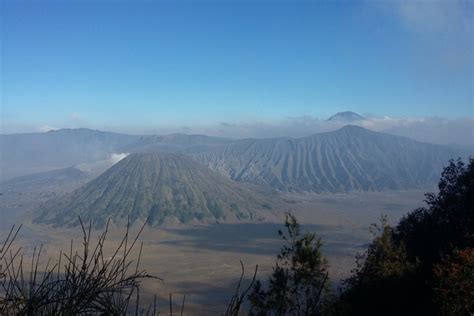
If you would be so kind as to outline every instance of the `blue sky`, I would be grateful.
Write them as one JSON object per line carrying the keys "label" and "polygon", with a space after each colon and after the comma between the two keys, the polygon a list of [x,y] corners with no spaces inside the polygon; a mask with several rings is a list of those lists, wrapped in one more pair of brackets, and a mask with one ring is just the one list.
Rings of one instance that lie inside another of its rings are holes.
{"label": "blue sky", "polygon": [[472,117],[474,104],[474,6],[468,1],[409,2],[405,1],[229,1],[72,1],[36,2],[4,0],[1,5],[1,123],[4,131],[33,130],[40,126],[140,129],[165,127],[280,120],[285,118],[306,116],[324,118],[338,111],[351,110],[361,113],[399,117]]}

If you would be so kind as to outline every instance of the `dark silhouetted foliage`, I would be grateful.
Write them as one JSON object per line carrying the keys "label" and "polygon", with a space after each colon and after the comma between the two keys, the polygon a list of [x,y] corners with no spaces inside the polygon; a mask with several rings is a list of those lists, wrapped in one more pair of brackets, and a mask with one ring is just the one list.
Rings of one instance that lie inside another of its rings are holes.
{"label": "dark silhouetted foliage", "polygon": [[[439,192],[426,194],[427,207],[417,209],[404,217],[396,227],[392,229],[383,221],[379,236],[375,237],[366,254],[358,259],[358,266],[351,277],[346,282],[347,288],[334,306],[334,313],[340,314],[357,315],[361,314],[368,315],[452,315],[472,312],[470,305],[458,306],[472,300],[474,276],[469,265],[472,258],[465,253],[455,249],[466,249],[474,247],[474,160],[470,159],[468,166],[459,159],[452,160],[444,170],[439,183]],[[454,267],[460,267],[459,262],[466,264],[460,271]]]}
{"label": "dark silhouetted foliage", "polygon": [[395,238],[399,241],[403,241],[407,248],[407,252],[411,259],[419,258],[422,263],[423,272],[430,274],[434,263],[439,262],[442,255],[449,253],[455,248],[464,248],[474,246],[474,162],[472,158],[467,166],[459,158],[456,162],[452,160],[443,172],[439,184],[439,194],[430,193],[426,195],[427,208],[420,208],[409,214],[402,219],[396,229]]}
{"label": "dark silhouetted foliage", "polygon": [[366,315],[401,315],[406,310],[413,308],[417,303],[417,298],[411,292],[406,290],[416,276],[417,261],[409,262],[404,244],[396,244],[393,239],[393,228],[388,225],[387,216],[382,216],[380,225],[374,223],[371,227],[371,233],[375,237],[365,253],[356,256],[356,267],[352,272],[352,276],[343,282],[347,287],[340,300],[334,307],[333,314]]}
{"label": "dark silhouetted foliage", "polygon": [[474,247],[461,250],[455,250],[453,254],[442,260],[442,262],[434,266],[434,294],[435,300],[440,308],[443,315],[474,315]]}
{"label": "dark silhouetted foliage", "polygon": [[256,282],[252,291],[249,296],[251,306],[250,314],[257,315],[317,315],[321,314],[324,293],[328,283],[327,261],[321,253],[322,242],[314,233],[301,234],[299,224],[293,215],[287,213],[285,224],[287,232],[278,231],[285,243],[281,250],[266,289],[260,280]]}

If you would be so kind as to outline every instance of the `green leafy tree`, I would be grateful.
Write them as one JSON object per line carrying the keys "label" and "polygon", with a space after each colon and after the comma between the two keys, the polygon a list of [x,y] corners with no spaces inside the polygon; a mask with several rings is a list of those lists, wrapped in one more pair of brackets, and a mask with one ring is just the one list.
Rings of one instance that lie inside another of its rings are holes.
{"label": "green leafy tree", "polygon": [[461,250],[455,250],[452,255],[448,256],[441,263],[434,265],[434,274],[435,280],[434,282],[435,300],[440,308],[443,315],[461,316],[462,315],[474,315],[474,247]]}
{"label": "green leafy tree", "polygon": [[408,215],[401,220],[394,233],[394,238],[398,243],[404,242],[410,261],[418,260],[420,264],[417,273],[417,282],[412,283],[412,289],[417,293],[417,297],[425,312],[432,314],[439,314],[440,310],[434,303],[434,280],[433,267],[442,261],[443,257],[450,256],[454,249],[474,248],[474,160],[470,159],[469,164],[465,164],[462,160],[452,160],[442,173],[438,187],[440,192],[426,194],[427,207],[418,209]]}
{"label": "green leafy tree", "polygon": [[376,224],[372,224],[370,231],[374,237],[373,241],[369,246],[366,252],[356,257],[356,263],[357,267],[353,271],[354,275],[345,282],[356,286],[362,284],[379,280],[398,278],[408,271],[414,270],[415,265],[408,261],[405,246],[402,244],[398,245],[393,242],[393,229],[388,223],[387,216],[383,215],[381,218],[380,225]]}
{"label": "green leafy tree", "polygon": [[417,263],[409,262],[404,244],[396,244],[393,239],[393,229],[388,223],[387,216],[382,216],[380,224],[372,224],[370,230],[374,238],[372,242],[364,253],[356,256],[356,267],[352,272],[352,276],[343,282],[347,287],[340,300],[334,307],[333,314],[370,315],[399,315],[408,308],[415,305],[416,298],[406,289],[416,273]]}
{"label": "green leafy tree", "polygon": [[[350,279],[346,281],[347,287],[334,307],[338,314],[363,315],[457,315],[473,311],[463,303],[472,301],[472,283],[473,275],[468,257],[459,258],[454,249],[474,249],[474,160],[470,159],[467,165],[459,159],[452,160],[442,173],[439,183],[439,192],[426,194],[427,207],[417,209],[405,216],[393,230],[383,220],[379,236],[375,237],[364,256],[358,258],[358,265]],[[464,265],[462,269],[458,262],[462,261]],[[458,259],[446,260],[453,257]],[[456,309],[461,308],[463,312]]]}
{"label": "green leafy tree", "polygon": [[423,262],[422,272],[426,274],[432,274],[432,266],[440,261],[443,256],[449,254],[456,248],[474,247],[474,162],[472,158],[467,166],[461,159],[452,160],[442,173],[438,186],[439,190],[438,194],[430,193],[425,196],[428,207],[420,208],[409,214],[401,220],[396,230],[395,238],[406,245],[408,254],[412,259],[418,258]]}
{"label": "green leafy tree", "polygon": [[295,217],[288,212],[285,223],[286,233],[280,230],[279,234],[285,242],[278,257],[266,289],[259,279],[255,284],[249,298],[251,306],[250,314],[255,315],[320,315],[323,304],[323,298],[328,286],[328,263],[321,253],[322,241],[313,233],[302,234],[300,226]]}

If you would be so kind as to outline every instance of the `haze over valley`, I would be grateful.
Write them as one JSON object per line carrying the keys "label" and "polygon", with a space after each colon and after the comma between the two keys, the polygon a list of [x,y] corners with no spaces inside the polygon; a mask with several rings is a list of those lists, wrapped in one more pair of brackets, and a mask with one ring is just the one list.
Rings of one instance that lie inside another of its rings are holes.
{"label": "haze over valley", "polygon": [[[209,292],[219,298],[216,311],[224,306],[237,270],[236,262],[243,260],[248,264],[261,264],[262,273],[269,273],[274,254],[278,249],[277,233],[286,211],[291,210],[304,225],[305,229],[316,231],[325,241],[324,251],[331,261],[331,277],[337,280],[347,276],[353,264],[353,257],[371,239],[367,227],[385,213],[393,223],[409,211],[423,205],[423,193],[435,189],[439,174],[450,158],[458,157],[468,158],[471,153],[468,147],[421,143],[408,138],[373,131],[352,124],[355,113],[348,117],[331,117],[349,124],[334,131],[299,137],[232,139],[200,135],[175,134],[138,136],[85,129],[71,129],[32,134],[1,135],[2,152],[1,215],[5,220],[0,228],[7,230],[12,223],[25,223],[22,237],[25,242],[42,241],[49,252],[66,245],[64,236],[78,234],[79,216],[83,221],[92,223],[95,229],[103,229],[109,219],[116,234],[130,222],[133,228],[148,220],[148,227],[145,231],[145,266],[150,270],[167,275],[172,280],[159,285],[147,285],[150,292],[193,292],[194,298],[190,298],[189,307],[200,310],[211,303]],[[186,278],[175,271],[177,267],[194,275],[201,277]],[[225,253],[228,258],[224,261],[216,259]],[[218,291],[219,286],[229,289]],[[42,227],[49,227],[47,234]]]}
{"label": "haze over valley", "polygon": [[[468,159],[472,152],[470,146],[429,144],[403,137],[374,131],[355,125],[363,117],[353,112],[342,112],[330,117],[327,121],[339,121],[343,126],[333,131],[318,133],[303,137],[253,138],[233,139],[193,134],[147,135],[130,135],[86,129],[63,129],[41,133],[11,134],[0,135],[2,154],[1,165],[2,213],[60,227],[77,225],[79,215],[101,228],[109,218],[122,225],[128,220],[142,222],[151,217],[151,226],[205,223],[272,221],[283,216],[284,211],[295,208],[301,200],[344,195],[351,196],[374,193],[394,195],[409,192],[426,192],[435,189],[441,171],[452,158]],[[388,214],[394,221],[421,202],[421,197],[415,206]],[[385,212],[383,206],[377,213]]]}
{"label": "haze over valley", "polygon": [[303,0],[161,1],[58,1],[4,0],[0,7],[0,315],[239,315],[322,316],[474,315],[474,2],[469,0],[431,1],[394,0],[312,1]]}

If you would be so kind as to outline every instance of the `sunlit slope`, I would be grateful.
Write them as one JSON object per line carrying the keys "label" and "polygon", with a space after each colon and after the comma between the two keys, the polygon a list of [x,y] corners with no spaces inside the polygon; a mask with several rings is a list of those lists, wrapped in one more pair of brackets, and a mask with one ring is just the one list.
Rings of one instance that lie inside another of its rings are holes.
{"label": "sunlit slope", "polygon": [[186,223],[196,221],[208,222],[242,220],[259,220],[270,208],[270,198],[253,192],[185,156],[176,154],[133,154],[122,160],[104,173],[84,186],[61,198],[54,200],[43,206],[35,221],[60,226],[73,226],[78,224],[78,216],[87,221],[91,220],[98,226],[102,226],[109,218],[118,223],[126,223],[129,216],[132,222],[137,220],[142,221],[149,217],[151,225],[159,225],[166,221],[181,222]]}
{"label": "sunlit slope", "polygon": [[213,151],[193,155],[193,158],[234,180],[269,185],[281,191],[342,192],[355,190],[362,191],[378,191],[390,189],[408,189],[422,187],[436,183],[440,172],[450,159],[468,155],[467,153],[449,147],[417,142],[410,139],[372,131],[356,126],[346,126],[341,129],[333,132],[317,134],[301,138],[253,139],[243,140]]}

